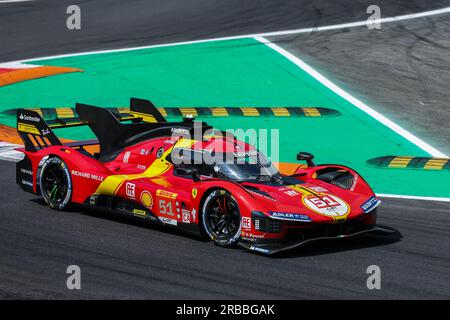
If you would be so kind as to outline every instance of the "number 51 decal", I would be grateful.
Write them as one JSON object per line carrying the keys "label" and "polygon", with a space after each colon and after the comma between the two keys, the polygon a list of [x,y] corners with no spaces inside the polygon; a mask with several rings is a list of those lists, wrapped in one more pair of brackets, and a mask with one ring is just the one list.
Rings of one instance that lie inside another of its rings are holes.
{"label": "number 51 decal", "polygon": [[174,215],[174,214],[171,201],[167,201],[163,199],[160,199],[158,205],[159,203],[159,210],[161,215],[175,216]]}

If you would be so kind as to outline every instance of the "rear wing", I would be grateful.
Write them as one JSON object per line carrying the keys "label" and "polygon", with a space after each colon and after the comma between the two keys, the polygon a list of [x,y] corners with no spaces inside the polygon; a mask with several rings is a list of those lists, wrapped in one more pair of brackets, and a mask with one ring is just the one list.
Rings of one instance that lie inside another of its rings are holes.
{"label": "rear wing", "polygon": [[[131,121],[135,123],[142,122],[154,123],[157,122],[167,122],[163,115],[159,111],[149,100],[134,98],[130,98],[130,108],[101,108],[109,110],[119,121]],[[57,114],[55,119],[47,120],[47,123],[50,128],[64,128],[78,126],[88,125],[87,121],[81,119],[77,110],[77,109],[66,108],[60,111],[61,115]],[[76,104],[80,106],[84,104]]]}
{"label": "rear wing", "polygon": [[[103,139],[108,136],[113,136],[114,128],[122,132],[121,126],[114,126],[115,123],[130,121],[135,124],[142,123],[165,123],[166,119],[150,101],[142,99],[131,98],[130,103],[130,108],[100,108],[77,103],[75,109],[66,108],[61,110],[56,114],[56,118],[52,119],[44,120],[44,114],[38,112],[30,109],[21,109],[17,110],[17,129],[18,133],[25,145],[25,150],[34,152],[53,145],[64,145],[57,137],[52,129],[64,128],[88,125],[97,136],[101,135],[104,143],[100,143],[103,147],[104,152],[111,151],[107,145],[111,146],[115,142],[110,139]],[[64,144],[71,147],[99,144],[98,140],[89,140],[85,141],[70,142]],[[106,130],[98,130],[101,126]]]}

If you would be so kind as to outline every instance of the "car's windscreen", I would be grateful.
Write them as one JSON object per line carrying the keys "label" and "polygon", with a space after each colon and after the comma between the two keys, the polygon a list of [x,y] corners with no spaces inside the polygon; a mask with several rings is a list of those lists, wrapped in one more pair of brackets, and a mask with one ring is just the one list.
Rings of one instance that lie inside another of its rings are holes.
{"label": "car's windscreen", "polygon": [[213,169],[219,177],[223,177],[232,180],[256,180],[262,177],[271,177],[279,175],[278,171],[266,157],[262,153],[256,152],[243,152],[242,154],[236,153],[225,153],[218,157]]}

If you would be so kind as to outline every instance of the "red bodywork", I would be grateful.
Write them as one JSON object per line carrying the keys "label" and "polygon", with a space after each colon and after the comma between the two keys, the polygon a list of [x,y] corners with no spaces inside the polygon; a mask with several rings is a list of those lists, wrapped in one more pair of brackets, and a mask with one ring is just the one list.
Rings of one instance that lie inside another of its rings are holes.
{"label": "red bodywork", "polygon": [[[224,189],[231,193],[238,203],[241,216],[241,234],[239,244],[245,248],[265,253],[272,253],[317,239],[345,237],[375,230],[376,208],[380,203],[367,183],[354,170],[338,165],[319,165],[311,167],[300,167],[291,178],[292,184],[274,185],[268,183],[238,182],[202,176],[200,182],[190,177],[174,174],[174,166],[167,157],[175,145],[181,144],[190,148],[211,151],[230,143],[226,138],[211,137],[203,141],[188,141],[184,139],[167,136],[147,140],[125,148],[112,161],[102,162],[78,147],[60,146],[51,146],[34,152],[22,150],[31,172],[27,172],[25,162],[18,166],[18,183],[26,190],[27,173],[30,176],[29,191],[39,194],[39,186],[36,180],[42,160],[49,156],[58,156],[65,162],[71,175],[73,192],[71,202],[101,208],[131,215],[143,219],[182,229],[191,233],[203,234],[201,216],[202,204],[207,194],[215,188]],[[346,172],[351,182],[347,188],[319,179],[322,172],[331,171]],[[231,146],[240,150],[252,150],[251,146],[239,141]]]}

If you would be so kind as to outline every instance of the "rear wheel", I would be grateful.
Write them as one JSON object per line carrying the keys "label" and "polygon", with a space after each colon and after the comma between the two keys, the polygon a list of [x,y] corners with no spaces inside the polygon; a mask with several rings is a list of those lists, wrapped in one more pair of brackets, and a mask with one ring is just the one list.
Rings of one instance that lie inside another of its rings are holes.
{"label": "rear wheel", "polygon": [[231,194],[227,190],[219,189],[213,191],[209,194],[204,202],[202,209],[202,217],[204,229],[209,237],[218,245],[227,247],[235,245],[239,240],[241,233],[241,218],[239,208],[237,202]]}
{"label": "rear wheel", "polygon": [[59,210],[66,209],[70,204],[72,193],[72,184],[70,174],[67,166],[63,160],[58,157],[49,157],[44,163],[40,171],[39,182],[41,193],[46,203],[52,208]]}

